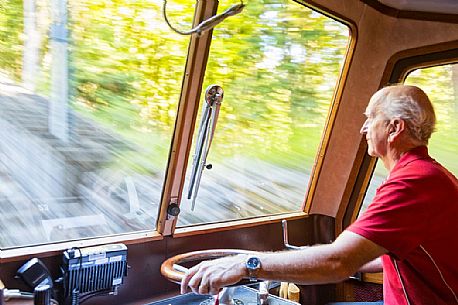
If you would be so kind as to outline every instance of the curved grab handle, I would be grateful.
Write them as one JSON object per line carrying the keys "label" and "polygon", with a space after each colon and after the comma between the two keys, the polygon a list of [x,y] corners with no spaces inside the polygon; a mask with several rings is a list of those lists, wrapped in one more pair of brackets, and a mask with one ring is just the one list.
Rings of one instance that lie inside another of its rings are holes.
{"label": "curved grab handle", "polygon": [[288,231],[287,222],[286,220],[282,220],[283,239],[284,247],[287,250],[298,250],[303,249],[308,247],[306,246],[296,246],[289,244],[288,237]]}

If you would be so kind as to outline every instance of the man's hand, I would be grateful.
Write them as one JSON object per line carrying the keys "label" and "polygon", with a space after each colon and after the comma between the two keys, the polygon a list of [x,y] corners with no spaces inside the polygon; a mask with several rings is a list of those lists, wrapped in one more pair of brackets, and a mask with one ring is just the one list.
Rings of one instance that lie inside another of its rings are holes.
{"label": "man's hand", "polygon": [[223,287],[237,283],[245,277],[247,277],[246,266],[245,268],[246,255],[236,255],[208,261],[204,261],[188,270],[182,280],[181,285],[181,294],[188,292],[188,287],[195,293],[216,295],[219,291]]}
{"label": "man's hand", "polygon": [[[335,283],[343,281],[359,270],[362,266],[388,252],[387,250],[366,238],[350,231],[343,231],[333,244],[319,245],[297,250],[267,253],[258,251],[256,255],[262,260],[262,267],[257,277],[266,280],[274,280],[308,285],[313,284]],[[245,265],[248,255],[236,255],[210,261],[205,261],[191,268],[184,276],[181,283],[181,292],[185,293],[190,288],[193,292],[201,294],[217,294],[220,288],[235,284],[243,278],[248,278],[248,273]]]}

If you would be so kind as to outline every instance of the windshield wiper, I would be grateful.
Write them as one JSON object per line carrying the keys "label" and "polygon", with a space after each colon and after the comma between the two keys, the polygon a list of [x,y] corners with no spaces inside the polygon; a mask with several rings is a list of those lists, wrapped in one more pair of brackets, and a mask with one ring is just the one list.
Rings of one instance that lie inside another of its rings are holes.
{"label": "windshield wiper", "polygon": [[193,157],[193,165],[189,185],[187,198],[192,199],[191,210],[194,210],[195,203],[204,167],[211,170],[212,164],[206,164],[206,160],[214,134],[224,91],[219,85],[211,85],[206,89],[205,96],[205,102],[203,106],[201,122],[199,128],[195,149],[195,153]]}

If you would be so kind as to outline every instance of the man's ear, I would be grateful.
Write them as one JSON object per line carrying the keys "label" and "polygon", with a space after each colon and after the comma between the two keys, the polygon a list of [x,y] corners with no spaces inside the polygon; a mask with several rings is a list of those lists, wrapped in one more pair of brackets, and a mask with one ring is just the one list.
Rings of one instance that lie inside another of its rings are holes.
{"label": "man's ear", "polygon": [[405,130],[406,128],[406,124],[404,120],[399,118],[394,118],[396,119],[392,119],[389,124],[389,133],[388,140],[392,142],[393,141],[399,137]]}

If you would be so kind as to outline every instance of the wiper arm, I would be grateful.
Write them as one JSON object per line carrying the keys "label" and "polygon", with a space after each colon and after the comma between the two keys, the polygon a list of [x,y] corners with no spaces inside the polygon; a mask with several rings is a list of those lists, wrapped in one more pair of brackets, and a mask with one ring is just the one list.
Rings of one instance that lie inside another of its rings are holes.
{"label": "wiper arm", "polygon": [[193,157],[193,163],[187,198],[192,199],[191,210],[194,210],[195,202],[200,184],[202,173],[204,168],[211,169],[211,164],[206,165],[206,160],[213,138],[224,92],[220,86],[216,85],[211,85],[206,89],[205,96],[205,102],[203,106],[201,122],[199,128],[195,149],[195,153]]}

